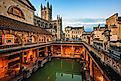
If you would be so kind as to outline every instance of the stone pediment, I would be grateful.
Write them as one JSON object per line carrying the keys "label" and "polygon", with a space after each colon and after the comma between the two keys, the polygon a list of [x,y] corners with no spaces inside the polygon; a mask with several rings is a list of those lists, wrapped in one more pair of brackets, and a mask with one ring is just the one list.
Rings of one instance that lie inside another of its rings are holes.
{"label": "stone pediment", "polygon": [[19,1],[28,7],[34,10],[35,11],[36,10],[29,0],[17,0]]}

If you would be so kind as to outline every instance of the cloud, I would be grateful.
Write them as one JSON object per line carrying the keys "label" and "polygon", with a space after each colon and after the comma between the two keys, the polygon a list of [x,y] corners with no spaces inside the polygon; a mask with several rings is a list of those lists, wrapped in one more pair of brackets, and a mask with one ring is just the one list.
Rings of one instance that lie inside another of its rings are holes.
{"label": "cloud", "polygon": [[105,23],[105,19],[101,18],[74,18],[70,19],[63,19],[63,27],[70,26],[78,27],[79,26],[83,26],[86,28],[84,29],[88,31],[88,28],[91,32],[93,28],[93,27],[98,25],[99,24],[104,25]]}

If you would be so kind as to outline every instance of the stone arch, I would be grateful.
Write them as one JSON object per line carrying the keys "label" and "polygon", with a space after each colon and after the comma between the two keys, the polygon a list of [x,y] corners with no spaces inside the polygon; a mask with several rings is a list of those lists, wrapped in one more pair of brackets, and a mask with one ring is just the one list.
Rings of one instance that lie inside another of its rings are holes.
{"label": "stone arch", "polygon": [[25,19],[25,17],[21,9],[16,6],[13,5],[9,7],[7,12],[9,13],[7,14],[11,14],[18,17]]}
{"label": "stone arch", "polygon": [[44,28],[44,22],[41,22],[41,27]]}
{"label": "stone arch", "polygon": [[45,24],[45,28],[48,28],[48,24],[46,22]]}
{"label": "stone arch", "polygon": [[40,20],[37,20],[37,23],[39,27],[41,27],[41,23]]}
{"label": "stone arch", "polygon": [[56,29],[57,28],[57,24],[55,22],[54,24],[54,28]]}
{"label": "stone arch", "polygon": [[58,24],[54,23],[54,28],[57,32],[57,25]]}
{"label": "stone arch", "polygon": [[50,22],[49,27],[50,28],[52,28],[52,24]]}

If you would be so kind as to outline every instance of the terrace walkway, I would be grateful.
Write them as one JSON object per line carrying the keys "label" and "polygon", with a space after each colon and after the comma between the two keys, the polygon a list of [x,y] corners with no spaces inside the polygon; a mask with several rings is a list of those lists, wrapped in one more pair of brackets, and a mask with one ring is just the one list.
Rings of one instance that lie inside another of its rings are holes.
{"label": "terrace walkway", "polygon": [[[100,53],[105,55],[103,51],[103,53],[98,51],[91,46],[85,43],[83,43],[87,49],[88,51],[89,49],[89,52],[96,64],[97,64],[98,68],[100,68],[100,70],[104,76],[108,78],[113,81],[117,81],[121,80],[121,76],[115,71],[114,72],[114,68],[113,70],[109,65],[105,63],[101,60]],[[117,61],[120,63],[121,63],[121,61]],[[113,59],[113,58],[112,57],[112,59]]]}

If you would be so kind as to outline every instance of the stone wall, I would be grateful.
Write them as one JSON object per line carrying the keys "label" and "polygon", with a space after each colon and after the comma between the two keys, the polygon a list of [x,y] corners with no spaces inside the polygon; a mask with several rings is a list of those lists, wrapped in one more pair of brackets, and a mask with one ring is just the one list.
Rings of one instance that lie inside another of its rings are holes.
{"label": "stone wall", "polygon": [[[34,16],[34,10],[31,9],[26,6],[22,3],[17,0],[0,0],[0,15],[2,15],[16,20],[27,23],[32,24],[34,24],[33,20]],[[8,9],[12,6],[14,6],[18,8],[23,12],[24,16],[24,18],[21,18],[14,15],[8,13]]]}

